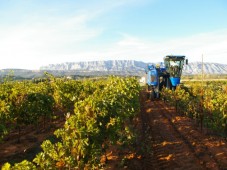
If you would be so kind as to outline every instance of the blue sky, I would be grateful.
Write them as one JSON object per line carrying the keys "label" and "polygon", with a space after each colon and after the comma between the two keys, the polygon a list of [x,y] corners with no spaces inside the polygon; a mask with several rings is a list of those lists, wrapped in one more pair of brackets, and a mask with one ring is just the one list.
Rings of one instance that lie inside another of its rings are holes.
{"label": "blue sky", "polygon": [[40,66],[65,62],[71,62],[101,60],[135,60],[147,62],[162,62],[164,55],[185,55],[191,62],[200,61],[203,54],[205,62],[227,63],[227,0],[118,0],[86,0],[86,1],[74,0],[0,0],[0,57],[1,55],[0,69],[11,68],[39,69]]}

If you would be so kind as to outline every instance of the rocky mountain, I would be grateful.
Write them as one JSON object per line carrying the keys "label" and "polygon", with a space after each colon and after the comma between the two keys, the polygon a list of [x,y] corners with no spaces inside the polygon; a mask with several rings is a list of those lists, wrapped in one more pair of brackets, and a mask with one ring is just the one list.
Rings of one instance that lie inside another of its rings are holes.
{"label": "rocky mountain", "polygon": [[[227,74],[227,64],[211,63],[204,63],[203,70],[204,70],[204,74]],[[190,75],[201,74],[202,70],[202,63],[200,62],[193,62],[186,65],[185,65],[183,70],[183,74]]]}
{"label": "rocky mountain", "polygon": [[[42,77],[44,76],[44,72],[46,71],[56,76],[73,76],[74,78],[78,77],[91,76],[97,76],[116,75],[129,76],[127,75],[140,76],[144,76],[145,72],[145,68],[147,67],[147,63],[141,61],[127,60],[110,60],[106,61],[100,61],[78,62],[69,62],[58,64],[50,64],[46,66],[41,67],[40,70],[35,70],[13,69],[4,69],[0,70],[0,79],[8,75],[12,75],[18,79],[28,79]],[[209,63],[204,63],[204,74],[217,75],[217,74],[221,75],[223,74],[227,75],[227,64]],[[202,62],[193,62],[186,65],[184,65],[183,71],[182,75],[194,75],[201,74],[202,70]],[[157,63],[152,63],[155,64]]]}
{"label": "rocky mountain", "polygon": [[[89,72],[93,71],[106,72],[106,71],[111,72],[120,72],[124,73],[125,72],[129,72],[133,73],[137,75],[143,74],[146,67],[148,63],[143,62],[139,61],[129,60],[109,60],[107,61],[100,61],[80,62],[70,62],[59,64],[49,64],[51,65],[41,67],[40,70],[48,70],[55,71],[53,70],[72,71],[78,71]],[[204,63],[204,74],[227,74],[227,64],[209,63]],[[190,75],[201,74],[202,70],[202,63],[200,62],[193,62],[186,65],[184,66],[183,71],[183,75]],[[155,64],[157,63],[152,63]]]}
{"label": "rocky mountain", "polygon": [[107,61],[97,61],[79,62],[68,62],[60,64],[49,64],[48,66],[44,66],[39,69],[41,70],[62,70],[66,71],[66,70],[85,71],[143,71],[147,64],[143,62],[139,61],[129,60],[109,60]]}

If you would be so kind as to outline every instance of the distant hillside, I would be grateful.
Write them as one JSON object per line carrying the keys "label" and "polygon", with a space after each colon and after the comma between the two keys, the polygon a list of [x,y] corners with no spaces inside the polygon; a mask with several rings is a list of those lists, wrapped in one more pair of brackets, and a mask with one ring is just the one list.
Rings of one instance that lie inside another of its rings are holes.
{"label": "distant hillside", "polygon": [[[110,60],[108,61],[101,61],[81,62],[76,62],[57,64],[49,64],[51,65],[41,67],[40,70],[51,70],[78,71],[99,71],[103,72],[108,71],[113,72],[111,71],[126,72],[133,72],[136,74],[141,74],[145,69],[148,63],[143,62],[139,61],[129,60]],[[209,63],[204,63],[204,74],[227,74],[227,64]],[[202,63],[200,62],[193,62],[186,65],[185,65],[183,70],[183,74],[187,75],[191,75],[200,74],[202,71]]]}
{"label": "distant hillside", "polygon": [[129,60],[109,60],[107,61],[98,61],[80,62],[68,62],[60,64],[49,64],[48,66],[44,66],[39,69],[41,70],[62,70],[67,71],[65,70],[90,71],[143,71],[147,64],[143,62],[139,61]]}
{"label": "distant hillside", "polygon": [[[3,77],[7,75],[12,74],[12,70],[14,76],[19,79],[28,79],[40,77],[44,76],[44,72],[46,71],[56,76],[72,76],[76,77],[85,76],[97,76],[116,75],[129,76],[127,75],[139,76],[143,76],[145,72],[145,69],[148,63],[143,62],[139,61],[129,60],[109,60],[107,61],[101,61],[79,62],[69,62],[58,64],[50,64],[46,66],[41,67],[40,70],[36,70],[14,69],[6,69],[0,70],[0,77]],[[227,74],[227,64],[209,63],[204,63],[204,74],[209,74],[213,75],[218,74]],[[193,62],[185,65],[183,71],[183,75],[192,75],[201,74],[202,70],[202,62]]]}
{"label": "distant hillside", "polygon": [[[204,74],[227,74],[227,64],[210,63],[204,63]],[[183,70],[183,74],[188,75],[190,75],[201,74],[202,70],[202,63],[200,62],[193,62],[186,65],[185,65]]]}

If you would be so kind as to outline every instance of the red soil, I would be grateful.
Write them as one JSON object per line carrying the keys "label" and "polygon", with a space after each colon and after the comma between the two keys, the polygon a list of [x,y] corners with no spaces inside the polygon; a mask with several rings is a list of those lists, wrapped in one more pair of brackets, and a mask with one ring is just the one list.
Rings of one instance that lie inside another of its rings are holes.
{"label": "red soil", "polygon": [[[139,131],[139,136],[133,150],[127,149],[119,151],[118,147],[113,147],[108,151],[107,156],[108,160],[105,166],[105,169],[129,169],[142,170],[163,169],[190,170],[209,169],[216,170],[220,169],[222,170],[227,169],[227,144],[226,139],[206,133],[208,131],[200,131],[192,119],[176,114],[174,107],[169,106],[161,100],[152,101],[146,100],[146,92],[141,92],[141,112],[136,119],[134,127]],[[52,124],[47,131],[37,134],[35,132],[33,128],[25,128],[25,135],[22,136],[20,143],[17,143],[17,134],[11,134],[7,141],[5,140],[0,146],[0,167],[6,161],[17,162],[26,159],[32,160],[35,154],[40,151],[39,145],[48,137],[52,135],[55,129],[63,125],[64,120],[62,120]]]}
{"label": "red soil", "polygon": [[[131,157],[129,157],[126,165],[120,168],[118,167],[119,160],[115,158],[115,165],[113,159],[108,169],[126,169],[145,170],[162,169],[190,170],[209,169],[216,170],[220,169],[222,170],[227,169],[227,143],[225,138],[209,135],[206,130],[201,131],[192,119],[176,114],[174,107],[169,106],[161,100],[152,101],[146,100],[146,92],[141,92],[141,112],[139,116],[139,124],[136,126],[139,131],[140,137],[136,147],[137,153],[131,154]],[[129,156],[131,152],[127,152],[124,156]],[[115,153],[119,157],[123,157],[123,156]]]}

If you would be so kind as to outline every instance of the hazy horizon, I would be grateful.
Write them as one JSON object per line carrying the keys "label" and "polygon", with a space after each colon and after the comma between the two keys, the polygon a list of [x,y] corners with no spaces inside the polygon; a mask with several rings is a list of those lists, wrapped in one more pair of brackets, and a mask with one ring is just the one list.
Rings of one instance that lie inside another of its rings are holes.
{"label": "hazy horizon", "polygon": [[[44,65],[43,64],[40,68],[36,69],[32,69],[20,68],[0,68],[0,70],[18,70],[16,69],[21,70],[32,70],[36,71],[41,70],[41,67],[47,67],[52,65],[56,65],[55,66],[60,64],[73,63],[88,62],[97,62],[104,61],[102,62],[111,61],[113,60],[95,60],[93,61],[82,61],[72,62],[68,62],[54,63],[56,64],[51,63]],[[138,60],[126,60],[129,61],[143,62],[147,64],[151,63],[150,64],[152,63],[157,64],[159,64],[160,62],[164,62],[163,61],[153,62],[146,62]],[[204,62],[204,64],[220,64],[227,65],[227,64],[220,63],[216,62]],[[202,61],[197,61],[189,62],[191,61],[187,62],[190,64],[191,63],[195,64],[196,63],[202,63]],[[117,60],[117,59],[114,61],[124,61],[122,60]]]}

